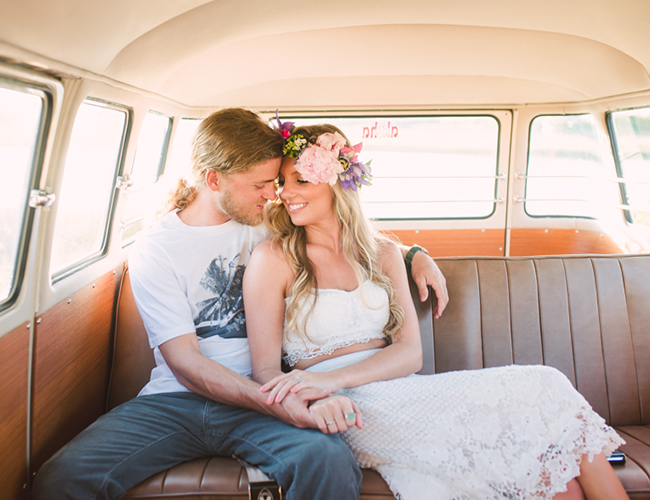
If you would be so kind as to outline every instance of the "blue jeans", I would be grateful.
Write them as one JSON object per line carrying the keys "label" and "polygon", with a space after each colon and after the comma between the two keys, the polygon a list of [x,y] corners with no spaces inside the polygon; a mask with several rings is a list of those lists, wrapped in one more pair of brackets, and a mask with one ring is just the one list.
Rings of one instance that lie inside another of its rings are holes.
{"label": "blue jeans", "polygon": [[82,499],[120,499],[128,489],[154,474],[188,460],[208,456],[236,456],[258,467],[285,488],[287,500],[359,500],[361,473],[350,451],[337,435],[325,435],[317,430],[298,429],[269,416],[250,410],[225,405],[192,393],[169,393],[138,397],[116,408],[97,420],[57,453],[39,471],[33,484],[33,498],[37,500]]}

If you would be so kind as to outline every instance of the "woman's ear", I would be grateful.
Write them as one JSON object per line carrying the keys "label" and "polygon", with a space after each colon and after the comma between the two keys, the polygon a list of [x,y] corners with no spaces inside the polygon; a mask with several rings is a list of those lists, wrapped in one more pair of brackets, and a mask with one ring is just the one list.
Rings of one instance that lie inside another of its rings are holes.
{"label": "woman's ear", "polygon": [[221,174],[217,171],[208,170],[205,175],[205,184],[207,188],[214,192],[220,191],[222,183],[222,178]]}

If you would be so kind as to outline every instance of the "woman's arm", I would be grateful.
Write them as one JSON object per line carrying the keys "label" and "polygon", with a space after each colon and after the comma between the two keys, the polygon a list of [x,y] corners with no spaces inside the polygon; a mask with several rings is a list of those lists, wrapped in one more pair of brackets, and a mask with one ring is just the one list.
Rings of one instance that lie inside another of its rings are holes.
{"label": "woman's arm", "polygon": [[271,399],[279,403],[286,394],[310,388],[327,388],[334,392],[344,388],[354,387],[381,380],[388,380],[409,375],[420,369],[422,364],[422,349],[418,322],[408,285],[407,277],[400,249],[392,242],[386,241],[382,246],[380,257],[383,271],[393,282],[397,301],[404,310],[404,324],[399,333],[395,335],[391,344],[365,360],[330,372],[318,373],[295,370],[288,374],[281,375],[270,381],[259,381],[264,384],[262,390],[271,390]]}
{"label": "woman's arm", "polygon": [[[253,368],[252,378],[259,383],[263,383],[282,373],[281,365],[282,340],[285,306],[285,295],[293,279],[293,272],[282,256],[273,250],[271,243],[267,241],[257,246],[250,258],[243,278],[243,292],[248,336]],[[291,394],[282,401],[283,405],[290,401],[293,406],[301,407],[307,400],[312,402],[309,408],[312,419],[322,432],[327,433],[343,432],[353,425],[362,428],[361,414],[355,403],[342,396],[328,397],[330,390],[307,389],[299,395]],[[267,406],[275,401],[269,396],[266,401]],[[355,415],[347,419],[346,415]],[[292,399],[299,400],[292,403]]]}
{"label": "woman's arm", "polygon": [[247,265],[243,280],[243,294],[245,315],[253,369],[252,379],[262,384],[282,373],[281,366],[282,339],[285,308],[285,296],[293,279],[293,272],[278,248],[274,249],[270,241],[264,241],[254,249]]}

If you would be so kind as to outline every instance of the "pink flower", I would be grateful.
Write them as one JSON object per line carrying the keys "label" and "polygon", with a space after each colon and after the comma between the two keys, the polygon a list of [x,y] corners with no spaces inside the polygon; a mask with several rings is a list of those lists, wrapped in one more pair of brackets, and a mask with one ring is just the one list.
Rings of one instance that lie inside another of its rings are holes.
{"label": "pink flower", "polygon": [[313,145],[306,148],[295,163],[295,168],[301,175],[303,179],[316,184],[324,182],[334,185],[338,178],[338,174],[344,171],[342,166],[338,160],[338,149],[335,154],[317,145]]}
{"label": "pink flower", "polygon": [[282,129],[281,132],[282,137],[285,139],[287,139],[291,134],[290,130]]}
{"label": "pink flower", "polygon": [[339,133],[335,132],[336,133],[325,133],[320,135],[317,140],[316,144],[324,149],[333,153],[334,157],[338,157],[339,152],[342,148],[346,146],[346,141]]}

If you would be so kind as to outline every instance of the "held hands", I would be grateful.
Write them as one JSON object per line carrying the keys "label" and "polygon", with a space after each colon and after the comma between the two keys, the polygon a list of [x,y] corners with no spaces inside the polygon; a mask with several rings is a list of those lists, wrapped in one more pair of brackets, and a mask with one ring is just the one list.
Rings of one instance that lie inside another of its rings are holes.
{"label": "held hands", "polygon": [[281,403],[288,394],[301,392],[302,399],[319,399],[324,396],[318,397],[311,396],[324,392],[328,394],[332,392],[337,392],[340,388],[336,384],[329,373],[322,373],[308,372],[300,370],[293,370],[290,372],[277,376],[265,384],[259,389],[263,392],[270,392],[266,404]]}
{"label": "held hands", "polygon": [[262,386],[259,390],[270,393],[266,402],[268,406],[276,403],[280,406],[293,407],[297,405],[304,410],[304,405],[308,405],[308,410],[313,424],[326,434],[342,432],[355,425],[360,429],[363,427],[360,410],[357,405],[347,397],[338,395],[330,395],[330,392],[339,390],[328,373],[317,373],[294,370],[289,373],[279,375]]}
{"label": "held hands", "polygon": [[428,290],[427,285],[431,286],[435,292],[438,300],[437,306],[433,312],[434,319],[438,319],[442,314],[447,305],[449,298],[444,276],[434,261],[422,251],[415,253],[412,259],[411,270],[411,274],[414,281],[418,288],[421,301],[425,301],[428,296]]}
{"label": "held hands", "polygon": [[322,432],[326,434],[344,432],[349,428],[356,425],[359,429],[363,428],[361,413],[357,405],[346,397],[337,395],[333,395],[315,402],[309,408],[314,421]]}

